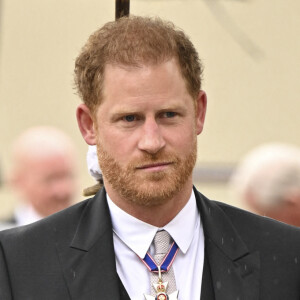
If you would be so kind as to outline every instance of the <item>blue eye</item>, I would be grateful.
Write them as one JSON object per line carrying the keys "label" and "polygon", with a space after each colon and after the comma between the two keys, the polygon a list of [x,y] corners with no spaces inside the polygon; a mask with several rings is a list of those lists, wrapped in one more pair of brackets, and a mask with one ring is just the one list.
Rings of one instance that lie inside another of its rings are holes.
{"label": "blue eye", "polygon": [[124,117],[124,121],[125,120],[128,122],[132,122],[136,120],[134,119],[136,119],[134,115],[128,115]]}
{"label": "blue eye", "polygon": [[171,118],[175,117],[176,113],[174,112],[166,112],[165,115],[167,118]]}

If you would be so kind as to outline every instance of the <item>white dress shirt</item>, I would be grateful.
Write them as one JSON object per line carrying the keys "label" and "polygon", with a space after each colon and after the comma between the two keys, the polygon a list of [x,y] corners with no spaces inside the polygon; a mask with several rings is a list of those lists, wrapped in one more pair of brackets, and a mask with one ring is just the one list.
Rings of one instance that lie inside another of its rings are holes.
{"label": "white dress shirt", "polygon": [[155,227],[131,216],[114,204],[107,194],[107,198],[112,220],[114,245],[115,251],[117,272],[131,300],[144,300],[143,294],[150,294],[150,272],[141,260],[143,259],[148,251],[153,255],[154,247],[152,242],[157,230],[165,229],[179,246],[179,250],[173,264],[174,271],[177,289],[179,291],[178,300],[200,299],[203,268],[204,262],[204,234],[199,212],[197,208],[194,192],[192,192],[190,199],[182,210],[177,215],[174,219],[162,228]]}

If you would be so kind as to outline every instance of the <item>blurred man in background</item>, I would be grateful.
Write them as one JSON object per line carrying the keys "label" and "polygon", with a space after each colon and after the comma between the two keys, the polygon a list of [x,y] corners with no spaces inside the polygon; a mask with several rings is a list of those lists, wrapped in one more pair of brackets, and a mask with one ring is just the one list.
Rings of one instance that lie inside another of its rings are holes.
{"label": "blurred man in background", "polygon": [[52,127],[35,127],[27,130],[19,136],[13,145],[12,154],[12,168],[9,180],[10,185],[20,201],[15,209],[14,214],[9,221],[12,225],[24,225],[41,219],[67,207],[73,203],[74,197],[77,191],[77,175],[75,153],[75,149],[69,137],[61,131]]}
{"label": "blurred man in background", "polygon": [[232,178],[231,182],[234,190],[239,198],[254,212],[258,214],[267,216],[292,225],[300,226],[300,149],[293,146],[282,144],[267,144],[256,148],[247,155],[238,167]]}

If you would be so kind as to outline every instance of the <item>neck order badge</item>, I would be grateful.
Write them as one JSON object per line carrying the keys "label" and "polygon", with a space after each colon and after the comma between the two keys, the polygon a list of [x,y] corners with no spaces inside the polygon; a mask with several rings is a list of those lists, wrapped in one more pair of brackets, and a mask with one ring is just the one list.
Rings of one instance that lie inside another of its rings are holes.
{"label": "neck order badge", "polygon": [[148,300],[177,300],[178,298],[178,291],[173,292],[172,294],[168,294],[166,293],[168,285],[168,282],[163,282],[162,279],[161,273],[163,272],[167,272],[170,268],[175,258],[178,251],[178,245],[174,242],[171,247],[168,253],[167,253],[160,266],[156,264],[155,260],[153,259],[149,253],[148,252],[143,260],[142,260],[146,266],[151,272],[158,273],[158,283],[153,285],[156,292],[156,296],[146,295],[144,294],[145,299]]}
{"label": "neck order badge", "polygon": [[169,295],[165,293],[168,285],[168,282],[162,282],[161,275],[160,267],[158,267],[159,269],[159,280],[158,284],[154,284],[154,287],[157,293],[155,297],[150,295],[146,295],[144,294],[145,299],[148,300],[178,300],[178,291],[176,291]]}

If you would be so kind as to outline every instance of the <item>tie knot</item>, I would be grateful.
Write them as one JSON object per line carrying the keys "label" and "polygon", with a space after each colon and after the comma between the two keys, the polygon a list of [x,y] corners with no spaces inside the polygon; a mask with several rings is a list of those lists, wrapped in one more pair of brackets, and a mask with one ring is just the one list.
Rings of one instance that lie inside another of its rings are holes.
{"label": "tie knot", "polygon": [[163,230],[157,232],[154,238],[155,254],[165,254],[168,252],[170,244],[171,238],[171,237],[167,231]]}

